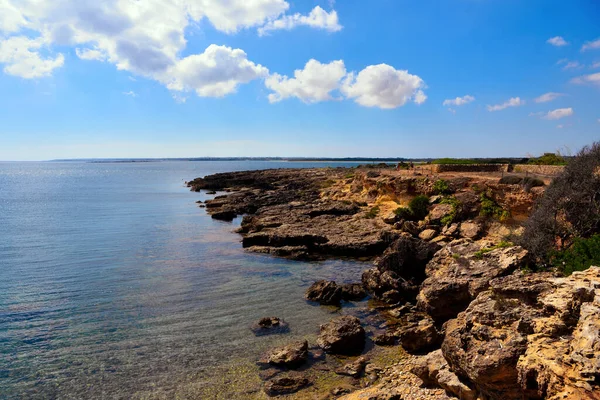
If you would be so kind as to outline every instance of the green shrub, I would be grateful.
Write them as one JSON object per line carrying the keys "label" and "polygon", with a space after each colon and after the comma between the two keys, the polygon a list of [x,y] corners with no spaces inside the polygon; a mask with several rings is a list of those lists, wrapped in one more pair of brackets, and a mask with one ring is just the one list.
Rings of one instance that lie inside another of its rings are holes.
{"label": "green shrub", "polygon": [[446,180],[440,179],[435,182],[433,188],[435,193],[438,194],[448,194],[452,193],[449,186],[448,182]]}
{"label": "green shrub", "polygon": [[378,214],[379,214],[380,210],[379,206],[374,206],[368,212],[367,211],[366,218],[371,219],[375,218]]}
{"label": "green shrub", "polygon": [[478,162],[477,161],[470,159],[465,159],[445,158],[440,158],[442,159],[438,159],[431,161],[432,164],[451,165],[462,164],[460,165],[469,164],[475,164]]}
{"label": "green shrub", "polygon": [[481,206],[480,215],[486,217],[496,218],[502,221],[510,217],[510,213],[506,210],[505,210],[494,201],[490,198],[483,192],[480,196]]}
{"label": "green shrub", "polygon": [[442,199],[441,204],[451,204],[452,208],[451,212],[440,220],[441,224],[446,226],[451,224],[455,220],[459,213],[461,209],[462,205],[459,200],[453,196]]}
{"label": "green shrub", "polygon": [[400,219],[409,220],[413,220],[415,217],[410,209],[406,207],[400,207],[395,210],[394,209],[394,214]]}
{"label": "green shrub", "polygon": [[494,250],[503,248],[512,247],[513,243],[506,241],[501,241],[500,243],[494,246],[488,248],[484,248],[474,253],[474,257],[478,259],[479,259],[483,258],[484,254],[486,254],[493,251]]}
{"label": "green shrub", "polygon": [[427,216],[429,212],[428,208],[429,204],[429,200],[428,196],[424,195],[418,195],[410,201],[408,207],[414,216],[418,220],[422,220]]}
{"label": "green shrub", "polygon": [[570,275],[575,271],[583,271],[594,265],[599,266],[600,264],[600,235],[594,235],[591,237],[586,239],[580,238],[575,239],[572,245],[565,250],[553,252],[551,255],[551,264],[559,269],[563,273],[566,275]]}
{"label": "green shrub", "polygon": [[565,158],[559,154],[551,153],[546,153],[541,156],[536,158],[533,158],[528,161],[528,164],[535,165],[566,165],[567,163]]}

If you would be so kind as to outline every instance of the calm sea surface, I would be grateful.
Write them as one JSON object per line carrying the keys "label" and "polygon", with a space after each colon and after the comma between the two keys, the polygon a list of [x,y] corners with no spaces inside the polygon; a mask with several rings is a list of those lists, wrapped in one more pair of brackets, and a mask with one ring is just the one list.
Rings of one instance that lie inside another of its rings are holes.
{"label": "calm sea surface", "polygon": [[[239,224],[239,219],[230,224],[212,220],[194,202],[213,197],[188,191],[183,181],[218,172],[268,168],[340,165],[323,163],[233,162],[72,163],[0,163],[0,399],[34,398],[60,399],[103,398],[244,398],[244,389],[251,393],[256,377],[255,359],[265,348],[299,337],[314,337],[320,324],[330,319],[334,310],[308,305],[302,298],[305,288],[317,279],[334,278],[339,281],[358,281],[364,264],[346,261],[331,261],[315,263],[296,262],[247,253],[242,250],[239,235],[232,232]],[[284,317],[293,331],[284,337],[255,337],[248,328],[258,318],[269,315]]]}

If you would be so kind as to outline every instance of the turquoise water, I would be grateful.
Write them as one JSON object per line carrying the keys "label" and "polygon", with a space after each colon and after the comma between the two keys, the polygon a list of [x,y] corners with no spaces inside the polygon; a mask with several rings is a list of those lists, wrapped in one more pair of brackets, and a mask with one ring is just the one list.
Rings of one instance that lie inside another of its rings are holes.
{"label": "turquoise water", "polygon": [[[212,197],[188,191],[183,181],[218,172],[279,167],[327,166],[327,163],[225,162],[70,163],[0,163],[0,398],[96,398],[173,397],[175,393],[192,393],[192,388],[218,386],[224,372],[233,364],[253,363],[259,352],[279,341],[316,334],[319,324],[331,318],[332,309],[310,306],[301,299],[304,291],[315,279],[358,280],[365,264],[347,261],[308,263],[284,260],[244,252],[234,231],[240,219],[231,224],[212,220],[194,202]],[[292,332],[286,337],[254,337],[248,328],[252,322],[265,315],[281,316],[289,322]]]}

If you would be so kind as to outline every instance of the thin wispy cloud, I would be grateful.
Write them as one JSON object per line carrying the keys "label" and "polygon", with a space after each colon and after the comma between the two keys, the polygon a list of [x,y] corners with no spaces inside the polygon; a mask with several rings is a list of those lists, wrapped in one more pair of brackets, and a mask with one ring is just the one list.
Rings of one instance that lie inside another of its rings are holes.
{"label": "thin wispy cloud", "polygon": [[488,105],[487,108],[488,111],[493,112],[503,110],[510,107],[514,107],[523,106],[526,102],[518,97],[515,97],[510,99],[503,103],[498,105]]}
{"label": "thin wispy cloud", "polygon": [[600,72],[598,73],[591,74],[587,75],[585,75],[578,77],[574,78],[569,82],[576,84],[593,84],[600,85]]}
{"label": "thin wispy cloud", "polygon": [[590,50],[595,50],[600,49],[600,38],[597,39],[593,41],[589,41],[585,43],[584,44],[581,49],[582,53],[583,52]]}
{"label": "thin wispy cloud", "polygon": [[562,69],[565,70],[580,69],[584,67],[585,66],[581,64],[577,61],[570,61],[565,64]]}
{"label": "thin wispy cloud", "polygon": [[129,91],[127,92],[123,92],[124,95],[132,97],[136,97],[139,95],[133,91]]}
{"label": "thin wispy cloud", "polygon": [[547,43],[557,47],[561,47],[569,45],[569,43],[561,36],[557,36],[547,40]]}
{"label": "thin wispy cloud", "polygon": [[475,97],[470,95],[466,95],[462,97],[458,97],[454,99],[446,99],[443,103],[444,106],[461,106],[472,102],[475,101]]}
{"label": "thin wispy cloud", "polygon": [[574,112],[572,108],[560,108],[562,109],[558,109],[551,111],[550,111],[542,117],[543,119],[552,120],[556,120],[572,116]]}
{"label": "thin wispy cloud", "polygon": [[550,92],[542,95],[538,97],[534,100],[536,103],[543,103],[552,101],[560,97],[565,96],[565,95],[561,93]]}

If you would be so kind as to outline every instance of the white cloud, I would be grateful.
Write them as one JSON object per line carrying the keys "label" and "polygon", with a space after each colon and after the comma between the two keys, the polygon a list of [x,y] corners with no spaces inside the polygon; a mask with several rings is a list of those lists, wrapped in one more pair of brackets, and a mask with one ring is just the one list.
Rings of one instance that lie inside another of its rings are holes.
{"label": "white cloud", "polygon": [[564,38],[560,36],[556,36],[547,40],[547,43],[557,47],[567,46],[569,44]]}
{"label": "white cloud", "polygon": [[332,92],[340,89],[343,80],[347,75],[345,66],[342,60],[334,61],[328,64],[323,64],[311,58],[307,63],[303,69],[294,71],[294,78],[290,78],[276,74],[269,76],[265,81],[266,87],[274,92],[268,96],[270,102],[274,103],[291,97],[295,97],[307,103],[314,103],[334,99]]}
{"label": "white cloud", "polygon": [[600,49],[600,38],[593,41],[589,41],[584,44],[581,49],[582,52],[589,50],[593,50]]}
{"label": "white cloud", "polygon": [[514,107],[521,106],[525,104],[525,101],[520,99],[519,97],[515,97],[510,99],[502,104],[493,106],[489,105],[487,106],[487,110],[491,112],[503,110],[509,107]]}
{"label": "white cloud", "polygon": [[60,54],[53,58],[51,57],[43,58],[39,52],[45,45],[43,38],[32,39],[22,36],[14,36],[0,42],[0,64],[5,64],[3,71],[7,74],[24,78],[29,79],[45,77],[51,75],[53,70],[60,67],[64,64],[64,56]]}
{"label": "white cloud", "polygon": [[567,117],[571,116],[575,113],[574,112],[572,108],[563,108],[561,109],[557,109],[549,112],[542,118],[549,120],[556,120]]}
{"label": "white cloud", "polygon": [[459,106],[467,104],[471,102],[475,101],[475,97],[474,97],[470,95],[467,95],[463,97],[458,97],[454,99],[448,99],[443,102],[444,107],[445,106],[453,105],[455,106]]}
{"label": "white cloud", "polygon": [[258,29],[259,35],[264,35],[271,31],[278,30],[290,30],[298,26],[308,26],[313,28],[322,29],[331,32],[335,32],[340,31],[343,27],[340,25],[337,13],[334,9],[329,13],[317,5],[307,16],[298,13],[291,15],[286,15],[276,20],[270,21],[262,27]]}
{"label": "white cloud", "polygon": [[192,55],[181,59],[166,72],[163,82],[167,84],[168,88],[175,91],[195,91],[200,97],[222,97],[237,90],[238,85],[249,82],[255,79],[268,75],[268,69],[249,61],[245,52],[239,49],[234,49],[224,46],[210,45],[203,54]]}
{"label": "white cloud", "polygon": [[[75,0],[0,0],[0,31],[6,34],[0,37],[0,64],[5,64],[4,72],[26,78],[34,78],[51,75],[52,71],[64,64],[63,54],[49,56],[53,46],[73,46],[78,57],[85,60],[104,61],[115,65],[117,69],[158,81],[175,91],[195,91],[198,95],[220,97],[235,91],[239,85],[267,75],[267,68],[249,61],[243,50],[214,45],[208,46],[204,53],[181,57],[187,46],[185,34],[189,26],[202,20],[208,20],[217,30],[231,34],[243,29],[259,27],[277,20],[290,8],[289,2],[282,0],[107,0],[99,2]],[[294,23],[332,30],[341,29],[335,11],[328,12],[316,7],[308,16],[290,17]]]}
{"label": "white cloud", "polygon": [[593,69],[595,69],[600,68],[600,61],[593,63],[591,67]]}
{"label": "white cloud", "polygon": [[76,54],[80,59],[87,60],[104,61],[107,59],[107,55],[102,50],[94,49],[83,49],[77,48],[76,50]]}
{"label": "white cloud", "polygon": [[354,99],[356,103],[368,107],[378,107],[384,109],[391,109],[403,106],[409,101],[413,101],[417,104],[421,104],[425,102],[427,98],[423,91],[426,86],[424,82],[419,76],[410,74],[404,70],[397,70],[386,64],[379,64],[366,67],[356,75],[353,73],[349,74],[342,87],[342,91],[346,97]]}
{"label": "white cloud", "polygon": [[124,95],[132,97],[136,97],[139,95],[133,91],[129,91],[127,92],[123,92]]}
{"label": "white cloud", "polygon": [[567,62],[562,69],[565,70],[575,69],[579,69],[584,67],[584,65],[582,65],[577,61],[570,61],[572,62]]}
{"label": "white cloud", "polygon": [[564,96],[564,94],[560,93],[550,92],[542,95],[536,98],[535,101],[537,103],[543,103],[552,101],[560,97]]}
{"label": "white cloud", "polygon": [[593,74],[577,77],[571,80],[571,83],[580,84],[596,84],[600,85],[600,73],[595,73]]}

